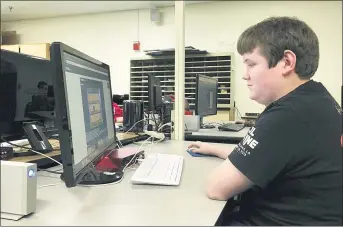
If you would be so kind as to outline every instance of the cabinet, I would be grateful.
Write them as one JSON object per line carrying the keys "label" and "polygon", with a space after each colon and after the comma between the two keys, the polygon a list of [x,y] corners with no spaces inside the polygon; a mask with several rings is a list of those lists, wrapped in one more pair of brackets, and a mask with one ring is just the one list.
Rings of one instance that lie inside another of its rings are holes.
{"label": "cabinet", "polygon": [[[189,103],[190,106],[193,110],[195,107],[196,97],[195,93],[196,89],[196,75],[200,74],[216,78],[218,79],[218,85],[217,98],[218,102],[217,106],[218,110],[229,110],[233,109],[233,88],[232,90],[234,68],[233,67],[233,53],[207,53],[209,54],[191,55],[185,55],[185,97]],[[130,72],[130,100],[141,100],[146,104],[148,101],[148,75],[153,75],[159,78],[163,95],[174,94],[175,88],[175,56],[161,56],[157,57],[146,56],[139,58],[131,59]]]}
{"label": "cabinet", "polygon": [[1,45],[1,49],[12,51],[14,52],[18,52],[19,54],[20,50],[19,45]]}
{"label": "cabinet", "polygon": [[50,59],[50,44],[48,43],[41,43],[37,44],[28,44],[8,45],[1,45],[1,49],[4,49],[17,52],[26,54],[34,56],[43,58],[51,60]]}

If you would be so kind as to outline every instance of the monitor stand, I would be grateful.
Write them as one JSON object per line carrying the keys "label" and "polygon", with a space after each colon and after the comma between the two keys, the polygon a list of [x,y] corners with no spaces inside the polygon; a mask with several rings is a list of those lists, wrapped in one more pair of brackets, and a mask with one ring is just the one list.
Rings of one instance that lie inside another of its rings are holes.
{"label": "monitor stand", "polygon": [[203,124],[203,118],[204,117],[200,116],[200,129],[211,129],[215,128],[215,126],[210,124]]}
{"label": "monitor stand", "polygon": [[[91,166],[89,166],[85,172],[83,176],[80,176],[81,178],[80,182],[77,184],[82,185],[97,185],[113,183],[121,181],[123,177],[124,173],[123,171],[115,167],[113,163],[107,155],[102,158],[101,159],[96,166],[97,167]],[[64,182],[64,177],[63,172],[60,177]],[[107,170],[109,171],[103,171],[99,169]],[[76,180],[79,181],[79,179]]]}
{"label": "monitor stand", "polygon": [[[89,168],[85,174],[83,175],[81,181],[77,184],[82,185],[97,185],[113,183],[117,182],[122,180],[124,172],[120,170],[115,172],[104,172],[96,170],[94,167],[89,167]],[[64,177],[62,172],[60,179],[64,181]]]}

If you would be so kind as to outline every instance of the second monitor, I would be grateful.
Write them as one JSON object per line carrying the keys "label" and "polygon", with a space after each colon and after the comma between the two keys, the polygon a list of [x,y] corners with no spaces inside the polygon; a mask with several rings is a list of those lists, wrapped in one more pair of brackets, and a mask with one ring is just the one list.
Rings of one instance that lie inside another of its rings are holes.
{"label": "second monitor", "polygon": [[162,103],[162,92],[159,79],[155,76],[153,75],[149,75],[148,80],[148,88],[149,106],[149,110],[151,111],[155,111],[159,109],[161,107]]}
{"label": "second monitor", "polygon": [[201,116],[200,117],[200,123],[202,127],[202,125],[203,117],[217,114],[217,99],[218,81],[217,79],[212,77],[201,75],[197,75],[196,80],[196,96],[195,111],[195,115]]}

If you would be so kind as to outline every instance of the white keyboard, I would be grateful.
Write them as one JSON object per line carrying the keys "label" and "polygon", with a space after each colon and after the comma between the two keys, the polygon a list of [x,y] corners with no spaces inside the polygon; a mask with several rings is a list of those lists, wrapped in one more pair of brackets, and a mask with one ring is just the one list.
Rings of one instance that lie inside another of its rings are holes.
{"label": "white keyboard", "polygon": [[177,155],[157,154],[153,154],[147,156],[137,169],[131,179],[132,183],[137,184],[147,184],[168,185],[179,185],[180,183],[181,176],[183,165],[183,157]]}

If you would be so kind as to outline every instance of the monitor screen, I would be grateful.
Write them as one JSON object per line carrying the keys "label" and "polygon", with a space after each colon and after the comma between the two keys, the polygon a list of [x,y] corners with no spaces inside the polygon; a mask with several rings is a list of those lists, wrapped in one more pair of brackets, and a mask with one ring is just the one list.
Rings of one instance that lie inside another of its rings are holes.
{"label": "monitor screen", "polygon": [[196,85],[197,83],[196,94],[196,115],[203,116],[216,115],[217,113],[217,95],[218,83],[216,78],[208,77],[209,76],[198,75]]}
{"label": "monitor screen", "polygon": [[104,154],[105,154],[110,146],[116,145],[115,132],[112,103],[112,96],[109,66],[92,58],[85,54],[61,43],[53,43],[51,46],[51,57],[56,73],[54,80],[55,86],[59,88],[54,90],[56,101],[56,124],[59,128],[59,132],[61,152],[64,168],[64,179],[67,186],[74,186],[79,183],[82,177],[97,159]]}
{"label": "monitor screen", "polygon": [[97,65],[72,55],[68,53],[64,52],[65,68],[64,66],[65,82],[66,87],[65,89],[70,126],[73,134],[78,136],[73,136],[74,162],[74,172],[78,172],[101,153],[109,146],[113,144],[115,139],[114,128],[114,123],[112,105],[112,99],[109,76],[109,71]]}
{"label": "monitor screen", "polygon": [[1,50],[0,85],[0,132],[19,139],[26,136],[22,127],[23,122],[31,122],[36,121],[46,125],[44,125],[47,130],[53,130],[53,121],[55,117],[55,102],[52,83],[53,71],[52,65],[50,61],[32,56],[10,51]]}

